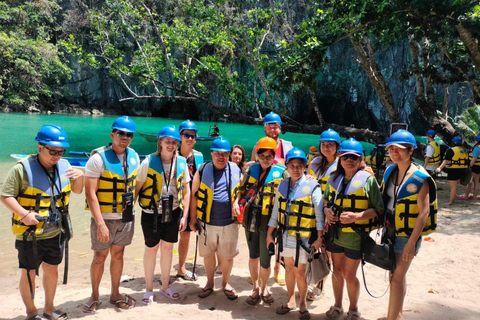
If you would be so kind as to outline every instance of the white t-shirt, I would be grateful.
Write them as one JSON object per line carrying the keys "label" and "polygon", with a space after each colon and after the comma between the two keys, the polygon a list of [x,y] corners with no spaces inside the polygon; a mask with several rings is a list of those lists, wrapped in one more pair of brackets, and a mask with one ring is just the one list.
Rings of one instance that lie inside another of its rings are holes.
{"label": "white t-shirt", "polygon": [[[162,188],[162,197],[169,194],[173,195],[173,210],[178,209],[178,195],[176,183],[176,163],[177,157],[174,158],[173,165],[173,171],[171,173],[172,163],[168,164],[162,163],[164,171],[163,175]],[[137,177],[137,181],[143,183],[147,180],[149,164],[148,158],[145,158],[142,162],[139,168]],[[187,168],[186,173],[188,174],[184,174],[184,184],[189,184],[191,179]],[[160,200],[158,208],[159,215],[162,211],[162,203]],[[169,186],[167,191],[167,180],[170,176],[170,181]],[[153,210],[144,210],[147,213],[153,214]]]}
{"label": "white t-shirt", "polygon": [[[431,161],[434,154],[434,149],[431,145],[427,145],[426,150],[426,157],[430,157],[430,159]],[[434,164],[436,165],[428,165],[426,166],[426,170],[434,171],[435,170],[439,167],[439,164]]]}
{"label": "white t-shirt", "polygon": [[[102,157],[97,153],[96,153],[90,157],[85,166],[85,176],[93,178],[100,178],[105,170],[105,166]],[[105,213],[105,212],[101,214],[105,220],[116,220],[122,218],[122,212],[112,213]],[[125,155],[125,153],[120,154],[116,154],[117,158],[119,159],[120,163],[123,163]],[[140,161],[137,154],[137,163],[141,162]]]}

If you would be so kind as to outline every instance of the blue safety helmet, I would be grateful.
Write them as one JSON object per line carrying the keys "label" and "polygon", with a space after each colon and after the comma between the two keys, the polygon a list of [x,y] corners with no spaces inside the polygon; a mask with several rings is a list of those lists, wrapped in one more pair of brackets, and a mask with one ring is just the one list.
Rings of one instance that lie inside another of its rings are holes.
{"label": "blue safety helmet", "polygon": [[339,145],[341,142],[340,137],[338,133],[334,130],[333,129],[329,129],[327,130],[322,132],[320,136],[319,142],[326,141],[333,141],[338,143]]}
{"label": "blue safety helmet", "polygon": [[452,140],[453,143],[458,145],[462,144],[462,140],[461,136],[455,136]]}
{"label": "blue safety helmet", "polygon": [[179,131],[180,133],[184,130],[192,130],[196,132],[198,132],[198,130],[194,122],[188,119],[181,123],[179,127]]}
{"label": "blue safety helmet", "polygon": [[415,149],[417,148],[417,144],[414,136],[409,131],[402,129],[400,129],[391,135],[388,140],[385,146],[387,147],[390,145],[407,145],[412,146],[414,150]]}
{"label": "blue safety helmet", "polygon": [[157,136],[157,138],[167,137],[172,138],[178,141],[181,141],[180,134],[177,128],[173,125],[167,125],[161,129]]}
{"label": "blue safety helmet", "polygon": [[125,132],[136,133],[136,127],[134,122],[130,117],[126,116],[124,116],[117,118],[113,123],[111,129],[113,129],[120,130]]}
{"label": "blue safety helmet", "polygon": [[281,117],[276,113],[275,112],[271,112],[265,116],[263,122],[264,125],[269,124],[277,124],[282,125]]}
{"label": "blue safety helmet", "polygon": [[342,142],[340,145],[339,153],[341,154],[350,153],[356,154],[359,156],[364,156],[364,151],[362,146],[358,141],[353,138],[351,138]]}
{"label": "blue safety helmet", "polygon": [[231,150],[231,146],[228,140],[222,137],[218,137],[220,138],[216,138],[212,143],[210,150],[213,151],[217,151],[230,152]]}
{"label": "blue safety helmet", "polygon": [[303,150],[296,148],[294,148],[287,152],[285,159],[286,163],[290,162],[289,161],[289,160],[296,159],[302,159],[306,165],[307,160],[306,156]]}
{"label": "blue safety helmet", "polygon": [[434,137],[436,136],[436,132],[432,129],[430,129],[426,132],[426,136]]}
{"label": "blue safety helmet", "polygon": [[476,141],[480,141],[480,135],[477,135],[474,140]]}
{"label": "blue safety helmet", "polygon": [[38,143],[43,144],[59,147],[66,148],[70,147],[69,143],[68,143],[66,131],[58,125],[47,124],[42,126],[39,130],[35,139]]}

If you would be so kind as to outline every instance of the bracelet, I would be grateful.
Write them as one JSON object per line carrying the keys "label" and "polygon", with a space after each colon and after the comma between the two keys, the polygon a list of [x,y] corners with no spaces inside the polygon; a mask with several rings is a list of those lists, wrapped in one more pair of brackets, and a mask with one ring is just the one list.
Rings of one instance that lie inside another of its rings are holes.
{"label": "bracelet", "polygon": [[20,220],[22,220],[26,218],[31,212],[29,212],[31,211],[27,212],[27,214],[23,216]]}

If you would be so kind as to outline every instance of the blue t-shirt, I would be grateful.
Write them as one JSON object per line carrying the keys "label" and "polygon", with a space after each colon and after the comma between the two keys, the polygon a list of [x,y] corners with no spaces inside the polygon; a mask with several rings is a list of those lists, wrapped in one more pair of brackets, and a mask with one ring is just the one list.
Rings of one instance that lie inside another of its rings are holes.
{"label": "blue t-shirt", "polygon": [[479,146],[475,146],[472,153],[472,157],[477,157],[477,159],[480,155],[480,148]]}
{"label": "blue t-shirt", "polygon": [[211,225],[220,226],[225,226],[229,225],[234,222],[232,218],[232,213],[231,202],[229,194],[229,184],[231,180],[228,164],[224,170],[218,170],[214,169],[214,182],[213,201],[211,210],[210,223]]}

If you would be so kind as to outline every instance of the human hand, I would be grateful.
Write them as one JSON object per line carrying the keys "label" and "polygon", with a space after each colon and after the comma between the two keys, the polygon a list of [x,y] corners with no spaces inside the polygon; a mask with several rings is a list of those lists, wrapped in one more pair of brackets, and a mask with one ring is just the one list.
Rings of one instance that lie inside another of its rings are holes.
{"label": "human hand", "polygon": [[310,247],[315,249],[315,251],[318,251],[322,244],[323,238],[319,237],[321,238],[317,238],[317,240],[316,240],[312,243]]}
{"label": "human hand", "polygon": [[84,176],[84,172],[82,170],[75,168],[70,168],[66,170],[65,169],[66,175],[66,177],[73,180],[76,180]]}
{"label": "human hand", "polygon": [[349,224],[353,223],[357,220],[358,216],[356,213],[347,211],[340,214],[340,222],[343,224]]}
{"label": "human hand", "polygon": [[408,261],[413,260],[415,253],[415,244],[412,244],[411,240],[408,240],[408,241],[404,248],[402,255],[402,260],[404,261]]}
{"label": "human hand", "polygon": [[97,225],[97,239],[101,242],[108,242],[110,238],[109,233],[109,231],[105,224],[100,224],[102,225]]}
{"label": "human hand", "polygon": [[38,216],[42,216],[35,212],[28,212],[21,220],[23,224],[30,226],[35,225],[36,225],[40,222],[35,218]]}
{"label": "human hand", "polygon": [[267,235],[266,242],[266,246],[268,250],[269,247],[271,242],[272,243],[275,245],[272,235]]}
{"label": "human hand", "polygon": [[239,205],[237,201],[235,201],[232,206],[232,215],[233,217],[237,217],[241,214]]}
{"label": "human hand", "polygon": [[331,208],[325,207],[324,209],[324,213],[327,220],[327,222],[329,225],[335,223],[339,220],[339,218],[335,216],[333,210]]}
{"label": "human hand", "polygon": [[195,216],[195,218],[191,218],[190,223],[190,229],[194,232],[198,231],[197,230],[196,225],[198,220]]}
{"label": "human hand", "polygon": [[182,216],[182,217],[180,221],[179,228],[179,232],[181,232],[185,231],[185,230],[187,226],[187,221],[188,223],[187,216],[186,215]]}

